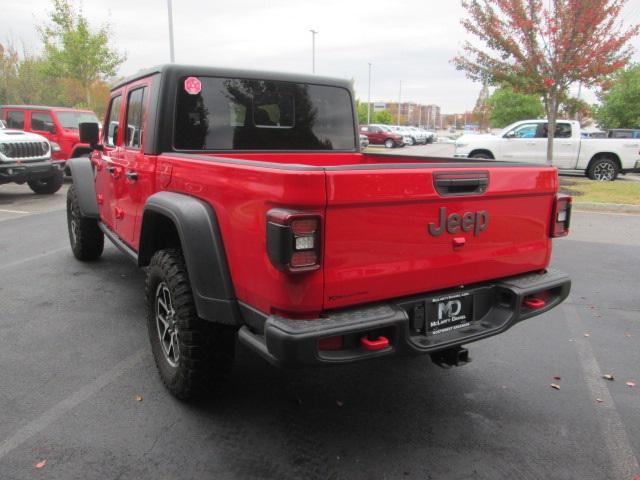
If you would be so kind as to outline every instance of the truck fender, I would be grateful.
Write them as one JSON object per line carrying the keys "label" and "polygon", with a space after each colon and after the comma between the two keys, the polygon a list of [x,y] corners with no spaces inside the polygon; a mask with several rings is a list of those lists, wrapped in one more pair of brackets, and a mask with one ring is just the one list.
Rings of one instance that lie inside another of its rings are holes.
{"label": "truck fender", "polygon": [[93,218],[99,218],[99,211],[96,197],[95,182],[95,173],[93,167],[89,158],[85,157],[69,159],[66,164],[70,171],[73,179],[73,184],[78,200],[80,210],[83,216]]}
{"label": "truck fender", "polygon": [[70,158],[84,157],[88,157],[90,156],[92,151],[90,147],[88,146],[80,145],[75,147],[70,156]]}
{"label": "truck fender", "polygon": [[[229,271],[220,229],[215,212],[211,206],[203,201],[187,195],[171,192],[159,192],[150,196],[145,203],[142,218],[138,259],[139,267],[148,266],[154,253],[160,249],[175,247],[178,241],[183,253],[192,289],[198,317],[214,322],[230,325],[240,325],[240,315]],[[177,239],[170,238],[177,234]]]}

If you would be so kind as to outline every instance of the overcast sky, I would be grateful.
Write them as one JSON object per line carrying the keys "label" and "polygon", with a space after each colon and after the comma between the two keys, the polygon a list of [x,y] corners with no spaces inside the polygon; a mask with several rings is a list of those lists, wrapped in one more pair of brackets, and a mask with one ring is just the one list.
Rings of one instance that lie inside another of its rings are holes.
{"label": "overcast sky", "polygon": [[[373,63],[371,99],[397,101],[402,80],[402,100],[436,104],[449,113],[473,108],[481,86],[466,79],[463,73],[456,71],[450,61],[460,50],[465,34],[459,22],[464,13],[459,0],[358,1],[354,0],[225,0],[173,0],[176,62],[219,66],[299,72],[311,72],[311,29],[316,29],[316,74],[355,79],[357,97],[367,99],[368,62]],[[126,53],[127,59],[118,72],[126,76],[140,69],[169,61],[169,51],[166,0],[85,0],[81,5],[93,26],[108,21],[112,24],[114,46]],[[35,52],[39,43],[34,24],[44,22],[51,0],[0,0],[0,42],[12,41]],[[636,22],[640,21],[640,0],[630,0],[625,11],[626,19]],[[587,92],[586,99],[593,102],[594,96]],[[640,51],[640,40],[635,40],[634,46]]]}

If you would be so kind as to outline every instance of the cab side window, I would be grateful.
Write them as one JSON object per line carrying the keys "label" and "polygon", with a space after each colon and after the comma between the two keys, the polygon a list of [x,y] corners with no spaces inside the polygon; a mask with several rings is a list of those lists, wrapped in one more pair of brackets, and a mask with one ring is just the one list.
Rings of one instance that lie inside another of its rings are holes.
{"label": "cab side window", "polygon": [[515,128],[509,133],[513,132],[513,138],[535,138],[538,127],[538,124],[533,124],[524,124],[519,126]]}
{"label": "cab side window", "polygon": [[104,127],[104,145],[113,147],[116,145],[119,127],[119,116],[122,99],[121,95],[116,97],[112,98],[110,105],[107,123]]}
{"label": "cab side window", "polygon": [[146,87],[142,87],[131,91],[128,96],[126,122],[125,141],[125,146],[130,148],[139,149],[141,145],[144,123],[144,99]]}
{"label": "cab side window", "polygon": [[54,122],[51,115],[45,112],[33,112],[31,115],[31,129],[35,131],[40,131],[55,134],[56,130]]}
{"label": "cab side window", "polygon": [[[554,138],[571,138],[572,132],[571,124],[567,123],[557,123],[556,126]],[[541,129],[539,133],[538,138],[548,138],[548,125],[549,124],[545,123],[541,125]]]}
{"label": "cab side window", "polygon": [[8,128],[13,129],[24,129],[25,115],[23,111],[9,111],[7,115],[7,119],[6,123]]}

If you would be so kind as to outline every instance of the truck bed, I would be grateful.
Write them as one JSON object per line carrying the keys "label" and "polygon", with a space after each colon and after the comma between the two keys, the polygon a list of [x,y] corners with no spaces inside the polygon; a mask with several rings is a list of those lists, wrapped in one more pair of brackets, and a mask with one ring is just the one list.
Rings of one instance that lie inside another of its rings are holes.
{"label": "truck bed", "polygon": [[[314,316],[323,311],[456,287],[543,269],[548,265],[551,253],[549,222],[557,189],[557,170],[551,167],[502,162],[360,153],[245,153],[195,155],[180,153],[163,154],[158,157],[157,180],[160,188],[184,193],[204,199],[212,205],[218,217],[237,298],[266,313],[276,312],[291,316]],[[320,215],[323,219],[322,232],[321,269],[301,275],[288,275],[274,268],[266,257],[265,221],[267,212],[276,206]],[[437,186],[451,179],[487,179],[487,185],[482,191],[444,190]],[[429,223],[436,232],[443,218],[458,215],[461,222],[467,212],[470,230],[454,229],[452,234],[444,229],[437,235],[429,234]],[[476,220],[486,214],[486,228],[479,231],[470,223],[472,214]]]}

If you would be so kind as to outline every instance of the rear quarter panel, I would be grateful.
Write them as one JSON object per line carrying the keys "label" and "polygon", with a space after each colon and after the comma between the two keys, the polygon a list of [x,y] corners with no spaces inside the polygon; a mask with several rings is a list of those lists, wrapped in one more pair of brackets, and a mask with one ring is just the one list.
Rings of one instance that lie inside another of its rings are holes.
{"label": "rear quarter panel", "polygon": [[600,153],[611,153],[616,155],[620,160],[622,169],[633,168],[636,161],[640,160],[640,139],[602,139],[595,138],[591,139],[581,139],[577,169],[586,169],[591,159],[596,155]]}
{"label": "rear quarter panel", "polygon": [[212,205],[218,218],[234,288],[238,299],[264,312],[271,312],[275,309],[300,314],[313,314],[322,310],[323,294],[323,270],[297,275],[287,275],[274,268],[266,255],[266,212],[272,208],[279,207],[303,210],[323,216],[326,202],[324,170],[293,170],[259,167],[248,165],[218,163],[213,160],[200,160],[186,156],[175,158],[168,155],[161,155],[158,160],[158,173],[157,184],[160,189],[182,193],[202,199]]}

